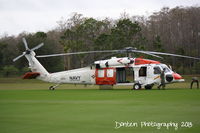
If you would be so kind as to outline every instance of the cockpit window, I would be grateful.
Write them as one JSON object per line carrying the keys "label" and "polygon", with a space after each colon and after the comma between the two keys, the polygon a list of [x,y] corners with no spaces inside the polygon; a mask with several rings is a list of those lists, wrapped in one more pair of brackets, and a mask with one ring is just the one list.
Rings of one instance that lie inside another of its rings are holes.
{"label": "cockpit window", "polygon": [[161,70],[160,67],[156,66],[154,68],[154,74],[161,74]]}
{"label": "cockpit window", "polygon": [[165,65],[161,65],[162,68],[165,69],[165,73],[172,71]]}

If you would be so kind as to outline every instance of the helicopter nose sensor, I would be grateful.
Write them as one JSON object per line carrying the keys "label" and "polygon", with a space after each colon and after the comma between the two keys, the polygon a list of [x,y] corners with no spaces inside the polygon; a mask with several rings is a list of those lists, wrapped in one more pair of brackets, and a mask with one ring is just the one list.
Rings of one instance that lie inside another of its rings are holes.
{"label": "helicopter nose sensor", "polygon": [[169,82],[171,82],[173,80],[173,76],[171,74],[167,74],[166,76],[166,80]]}

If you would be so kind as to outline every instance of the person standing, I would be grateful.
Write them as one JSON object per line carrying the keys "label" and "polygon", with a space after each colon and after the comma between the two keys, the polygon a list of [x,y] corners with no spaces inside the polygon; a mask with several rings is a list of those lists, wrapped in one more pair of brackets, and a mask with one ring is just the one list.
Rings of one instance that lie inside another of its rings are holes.
{"label": "person standing", "polygon": [[190,88],[192,89],[193,85],[193,83],[197,83],[197,87],[199,90],[199,81],[197,77],[192,77],[192,80]]}
{"label": "person standing", "polygon": [[160,78],[161,80],[160,86],[159,84],[158,88],[159,90],[162,85],[162,89],[165,89],[165,67],[162,72],[161,70]]}

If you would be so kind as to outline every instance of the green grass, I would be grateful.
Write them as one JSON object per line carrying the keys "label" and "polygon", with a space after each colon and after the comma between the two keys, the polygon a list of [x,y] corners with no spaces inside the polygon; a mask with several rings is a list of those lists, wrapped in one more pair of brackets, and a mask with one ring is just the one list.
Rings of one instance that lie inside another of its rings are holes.
{"label": "green grass", "polygon": [[[148,133],[151,132],[162,132],[166,133],[170,132],[181,133],[198,133],[200,130],[200,90],[194,89],[188,89],[189,82],[178,84],[169,85],[167,90],[146,90],[134,91],[130,90],[130,87],[117,87],[113,90],[98,90],[98,86],[89,86],[86,88],[81,85],[77,86],[71,85],[63,85],[55,91],[49,91],[47,88],[52,84],[40,82],[35,80],[30,81],[26,81],[18,79],[0,79],[0,133],[112,133],[110,132],[118,133],[125,132],[129,133],[138,132]],[[115,121],[122,122],[137,122],[139,123],[143,121],[166,122],[178,122],[179,124],[182,122],[193,122],[193,128],[179,128],[176,132],[173,127],[168,130],[164,127],[159,130],[152,127],[143,127],[145,128],[137,127],[123,127],[119,129],[115,129]]]}

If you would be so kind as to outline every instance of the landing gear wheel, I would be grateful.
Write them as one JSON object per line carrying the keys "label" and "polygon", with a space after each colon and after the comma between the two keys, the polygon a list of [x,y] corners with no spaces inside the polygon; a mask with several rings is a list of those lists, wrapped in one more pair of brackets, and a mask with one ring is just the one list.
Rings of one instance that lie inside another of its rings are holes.
{"label": "landing gear wheel", "polygon": [[136,82],[133,86],[134,91],[135,90],[137,90],[141,89],[141,84],[137,83]]}
{"label": "landing gear wheel", "polygon": [[149,84],[145,86],[145,89],[148,90],[152,89],[153,85]]}
{"label": "landing gear wheel", "polygon": [[54,90],[55,89],[54,86],[50,86],[49,89],[50,90]]}

